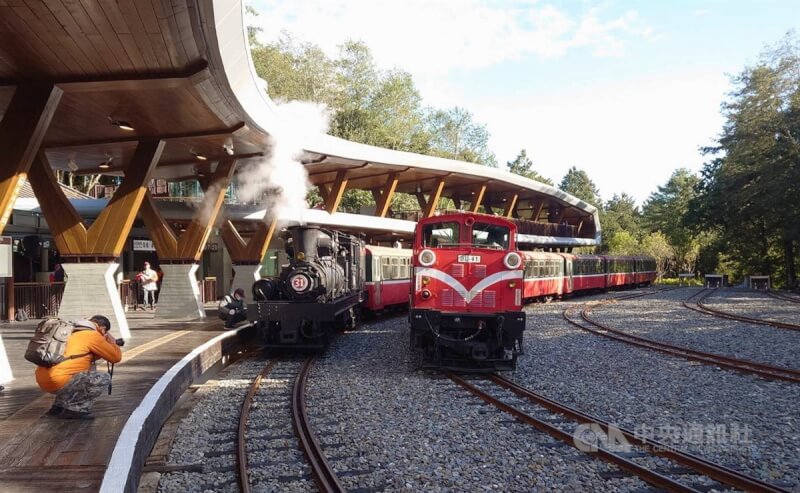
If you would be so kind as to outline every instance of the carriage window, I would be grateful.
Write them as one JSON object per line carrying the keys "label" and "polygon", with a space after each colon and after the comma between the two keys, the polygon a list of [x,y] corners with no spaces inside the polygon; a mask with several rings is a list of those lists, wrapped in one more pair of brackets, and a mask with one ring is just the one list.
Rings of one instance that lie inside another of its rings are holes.
{"label": "carriage window", "polygon": [[508,227],[497,225],[477,222],[472,225],[472,246],[501,249],[508,249],[510,232]]}
{"label": "carriage window", "polygon": [[422,242],[424,247],[434,247],[452,246],[459,243],[459,223],[453,222],[448,222],[444,223],[438,223],[428,224],[423,227],[423,235]]}
{"label": "carriage window", "polygon": [[392,275],[391,268],[390,259],[386,257],[381,257],[381,268],[382,266],[381,272],[383,280],[388,280],[392,279]]}

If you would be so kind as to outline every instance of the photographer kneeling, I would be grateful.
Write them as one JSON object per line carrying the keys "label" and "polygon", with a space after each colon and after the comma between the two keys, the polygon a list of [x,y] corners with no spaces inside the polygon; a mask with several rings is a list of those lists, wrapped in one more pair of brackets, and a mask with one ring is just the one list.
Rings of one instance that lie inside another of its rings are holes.
{"label": "photographer kneeling", "polygon": [[121,339],[117,340],[110,334],[111,324],[106,316],[96,315],[87,320],[74,321],[74,330],[67,340],[63,361],[51,367],[38,366],[35,374],[37,382],[41,389],[56,396],[53,406],[46,414],[64,419],[94,419],[91,410],[94,402],[105,391],[110,389],[111,374],[97,371],[95,362],[99,359],[104,359],[111,364],[120,362],[122,358],[121,346],[125,341]]}
{"label": "photographer kneeling", "polygon": [[219,306],[219,317],[226,322],[225,324],[225,328],[232,328],[238,323],[247,319],[246,310],[244,303],[244,290],[241,288],[237,288],[234,292],[232,296],[228,295],[221,300]]}

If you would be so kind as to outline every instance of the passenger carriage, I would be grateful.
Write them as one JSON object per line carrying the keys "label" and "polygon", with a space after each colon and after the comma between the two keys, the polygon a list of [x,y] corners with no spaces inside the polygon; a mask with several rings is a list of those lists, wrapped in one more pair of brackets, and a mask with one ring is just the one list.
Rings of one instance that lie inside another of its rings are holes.
{"label": "passenger carriage", "polygon": [[552,296],[560,296],[571,291],[569,277],[565,275],[565,260],[563,256],[555,253],[541,252],[522,252],[524,267],[524,286],[523,299],[528,300]]}
{"label": "passenger carriage", "polygon": [[400,307],[408,304],[409,300],[412,267],[411,263],[412,249],[406,249],[382,247],[378,246],[366,246],[365,251],[366,281],[367,299],[364,303],[364,308],[373,312],[395,307]]}

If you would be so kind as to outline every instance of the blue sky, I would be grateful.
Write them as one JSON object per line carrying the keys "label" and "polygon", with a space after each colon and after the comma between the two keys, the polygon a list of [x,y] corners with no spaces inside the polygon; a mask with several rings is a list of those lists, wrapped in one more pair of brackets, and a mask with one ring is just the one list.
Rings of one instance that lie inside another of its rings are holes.
{"label": "blue sky", "polygon": [[588,172],[606,201],[616,193],[628,192],[641,203],[680,166],[699,171],[705,158],[696,149],[713,141],[723,122],[718,108],[730,86],[728,76],[755,62],[765,45],[778,42],[788,30],[800,26],[800,4],[796,1],[595,1],[551,2],[531,0],[404,0],[301,0],[294,2],[271,0],[248,0],[261,14],[252,21],[261,27],[264,42],[277,38],[284,29],[304,41],[316,43],[332,55],[345,38],[360,39],[369,44],[380,68],[402,68],[412,74],[426,104],[438,107],[462,106],[474,113],[476,120],[486,124],[491,134],[490,146],[502,166],[525,147],[537,170],[557,183],[572,164]]}

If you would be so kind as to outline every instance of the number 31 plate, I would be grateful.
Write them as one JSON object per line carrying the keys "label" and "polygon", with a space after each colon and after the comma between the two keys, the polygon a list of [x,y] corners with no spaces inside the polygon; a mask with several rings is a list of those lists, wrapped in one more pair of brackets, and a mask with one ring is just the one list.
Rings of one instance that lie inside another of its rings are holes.
{"label": "number 31 plate", "polygon": [[478,263],[481,261],[481,257],[476,255],[459,255],[458,258],[458,262],[467,263]]}

